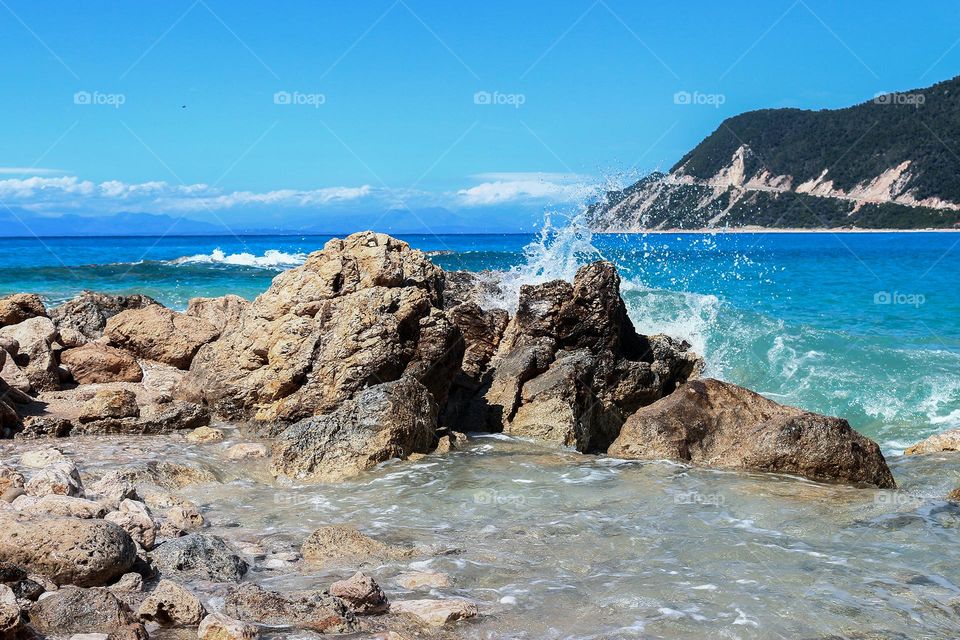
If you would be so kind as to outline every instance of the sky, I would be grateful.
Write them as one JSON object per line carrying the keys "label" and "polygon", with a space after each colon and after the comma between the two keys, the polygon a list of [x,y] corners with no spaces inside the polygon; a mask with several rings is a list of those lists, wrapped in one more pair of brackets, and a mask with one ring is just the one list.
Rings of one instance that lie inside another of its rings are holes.
{"label": "sky", "polygon": [[550,209],[571,211],[599,190],[628,184],[651,170],[667,169],[728,117],[757,108],[836,108],[868,100],[878,93],[923,87],[957,75],[960,64],[960,4],[941,2],[779,0],[676,3],[604,0],[450,2],[437,0],[290,1],[266,3],[195,0],[152,2],[0,0],[0,116],[5,125],[0,142],[0,212],[24,221],[68,214],[86,216],[141,212],[200,220],[233,229],[304,228],[336,232],[401,220],[431,228],[481,231],[528,230]]}

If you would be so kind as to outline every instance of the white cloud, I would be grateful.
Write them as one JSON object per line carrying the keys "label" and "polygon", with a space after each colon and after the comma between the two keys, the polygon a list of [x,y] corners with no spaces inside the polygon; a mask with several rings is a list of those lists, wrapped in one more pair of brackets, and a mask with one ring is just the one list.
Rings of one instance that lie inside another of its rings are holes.
{"label": "white cloud", "polygon": [[170,209],[185,211],[194,211],[208,209],[218,210],[251,205],[268,205],[280,207],[304,207],[334,204],[368,197],[374,192],[368,184],[358,187],[332,187],[309,190],[295,190],[287,189],[264,192],[239,191],[217,195],[201,195],[197,197],[182,197],[165,200],[159,203]]}
{"label": "white cloud", "polygon": [[90,195],[96,190],[94,183],[74,177],[63,177],[51,178],[35,176],[28,178],[17,178],[0,180],[0,199],[29,199],[48,196],[54,194]]}
{"label": "white cloud", "polygon": [[34,176],[60,174],[66,173],[64,171],[56,169],[47,168],[25,167],[0,167],[0,175]]}
{"label": "white cloud", "polygon": [[582,201],[595,191],[595,187],[581,182],[566,182],[541,178],[542,175],[559,175],[557,174],[528,174],[536,177],[529,177],[525,174],[480,174],[490,176],[497,176],[501,177],[457,192],[459,204],[470,207],[485,206],[515,202],[532,201],[553,202],[553,203]]}

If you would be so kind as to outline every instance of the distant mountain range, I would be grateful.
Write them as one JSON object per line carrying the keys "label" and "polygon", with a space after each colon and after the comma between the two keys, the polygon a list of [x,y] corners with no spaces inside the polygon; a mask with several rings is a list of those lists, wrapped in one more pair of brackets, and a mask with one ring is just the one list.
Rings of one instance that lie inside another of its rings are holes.
{"label": "distant mountain range", "polygon": [[687,229],[717,227],[912,229],[960,228],[960,76],[924,89],[879,95],[867,102],[840,110],[767,109],[745,113],[725,120],[715,131],[681,159],[668,173],[654,173],[623,190],[611,192],[588,212],[593,227],[601,231],[637,231],[647,229]]}

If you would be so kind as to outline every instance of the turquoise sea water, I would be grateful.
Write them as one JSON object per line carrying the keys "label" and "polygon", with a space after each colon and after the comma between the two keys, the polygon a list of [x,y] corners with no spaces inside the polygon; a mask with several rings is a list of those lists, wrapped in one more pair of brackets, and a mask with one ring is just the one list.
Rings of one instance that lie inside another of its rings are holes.
{"label": "turquoise sea water", "polygon": [[[617,264],[624,278],[623,292],[634,322],[642,333],[663,332],[688,339],[707,359],[709,374],[756,389],[776,400],[847,418],[856,428],[879,441],[887,453],[898,453],[906,444],[960,423],[960,233],[787,234],[668,234],[595,236],[569,229],[539,237],[528,235],[409,236],[403,238],[446,269],[493,270],[506,287],[504,306],[519,284],[571,276],[577,264],[603,257]],[[51,305],[64,301],[85,288],[118,293],[142,292],[176,308],[184,308],[191,297],[235,293],[251,299],[266,288],[278,271],[301,263],[309,252],[320,249],[329,236],[262,236],[250,237],[84,238],[0,239],[0,294],[24,291],[40,293]]]}

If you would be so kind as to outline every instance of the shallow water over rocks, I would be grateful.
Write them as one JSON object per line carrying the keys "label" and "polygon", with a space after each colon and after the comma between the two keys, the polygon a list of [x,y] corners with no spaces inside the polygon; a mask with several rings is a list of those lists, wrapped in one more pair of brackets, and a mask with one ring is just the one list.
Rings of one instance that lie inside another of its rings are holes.
{"label": "shallow water over rocks", "polygon": [[[888,491],[819,484],[787,476],[710,471],[661,462],[640,463],[590,456],[498,436],[474,436],[461,450],[412,462],[387,464],[359,480],[342,484],[280,485],[271,478],[266,459],[228,461],[225,450],[244,439],[239,430],[227,427],[227,439],[217,444],[194,445],[177,436],[71,438],[55,442],[89,477],[122,464],[159,460],[206,466],[222,483],[190,486],[178,492],[200,505],[214,532],[244,551],[253,568],[246,578],[279,590],[324,587],[351,574],[354,566],[318,569],[298,560],[299,545],[315,528],[327,524],[349,524],[384,542],[436,546],[439,554],[366,567],[393,600],[428,597],[464,597],[480,605],[481,619],[454,625],[446,638],[823,638],[828,637],[953,638],[960,622],[960,507],[941,499],[960,479],[960,456],[893,457],[890,461],[901,490]],[[450,574],[451,586],[408,592],[393,580],[410,569]],[[0,444],[0,462],[12,462],[39,443]],[[215,585],[192,584],[216,608],[221,592]]]}

